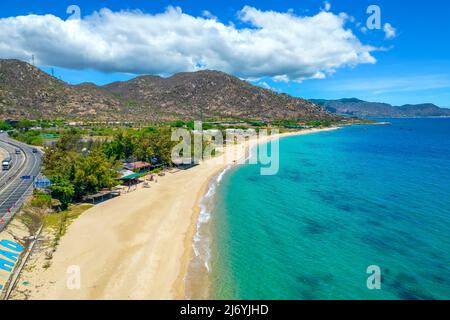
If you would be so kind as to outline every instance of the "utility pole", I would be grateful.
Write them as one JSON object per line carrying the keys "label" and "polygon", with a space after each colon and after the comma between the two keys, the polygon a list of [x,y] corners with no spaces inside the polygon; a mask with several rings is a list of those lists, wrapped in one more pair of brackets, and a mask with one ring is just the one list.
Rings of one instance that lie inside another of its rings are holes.
{"label": "utility pole", "polygon": [[35,58],[33,54],[32,57],[32,65],[35,66]]}

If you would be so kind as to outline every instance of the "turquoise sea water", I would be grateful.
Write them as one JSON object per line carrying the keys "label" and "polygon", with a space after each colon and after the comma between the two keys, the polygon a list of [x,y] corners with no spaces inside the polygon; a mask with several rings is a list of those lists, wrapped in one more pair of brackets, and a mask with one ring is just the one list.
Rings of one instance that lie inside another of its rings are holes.
{"label": "turquoise sea water", "polygon": [[[260,176],[258,165],[245,165],[232,169],[225,174],[216,190],[211,217],[211,258],[209,264],[213,298],[242,299],[450,299],[450,119],[404,119],[391,121],[391,125],[356,126],[310,135],[280,139],[280,172],[274,176]],[[369,290],[366,285],[367,275],[366,270],[369,265],[378,265],[381,269],[381,290]]]}

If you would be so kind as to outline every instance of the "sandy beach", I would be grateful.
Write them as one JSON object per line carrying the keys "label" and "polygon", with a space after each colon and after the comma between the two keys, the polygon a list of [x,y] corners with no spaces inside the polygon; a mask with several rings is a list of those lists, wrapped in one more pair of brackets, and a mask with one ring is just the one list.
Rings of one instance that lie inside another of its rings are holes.
{"label": "sandy beach", "polygon": [[[185,299],[185,278],[192,251],[192,242],[199,212],[199,204],[208,187],[209,181],[223,169],[246,155],[248,148],[257,143],[256,139],[252,141],[227,147],[222,155],[202,162],[201,164],[188,170],[169,173],[150,184],[150,188],[140,187],[136,190],[98,205],[86,211],[71,225],[54,253],[50,267],[45,269],[40,266],[28,266],[21,277],[21,281],[26,281],[29,299]],[[67,283],[73,273],[79,267],[81,284],[80,289],[68,289]],[[278,135],[282,136],[306,134],[330,129],[313,129]]]}

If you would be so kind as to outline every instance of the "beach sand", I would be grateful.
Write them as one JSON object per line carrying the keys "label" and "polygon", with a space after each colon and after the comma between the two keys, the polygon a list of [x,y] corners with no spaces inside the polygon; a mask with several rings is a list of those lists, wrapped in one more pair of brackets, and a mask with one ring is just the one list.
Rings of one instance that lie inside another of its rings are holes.
{"label": "beach sand", "polygon": [[[188,170],[168,173],[163,177],[158,177],[158,182],[150,182],[150,188],[141,188],[98,205],[86,211],[71,225],[56,250],[49,268],[44,269],[40,266],[28,267],[20,279],[26,279],[29,299],[185,299],[185,278],[192,252],[192,239],[195,234],[200,202],[212,178],[229,165],[245,157],[248,150],[256,141],[226,147],[224,153],[216,158],[206,160],[199,165]],[[69,289],[67,285],[78,267],[80,272],[81,287],[77,289]],[[312,129],[299,132],[282,134],[281,136],[305,134],[330,129]]]}

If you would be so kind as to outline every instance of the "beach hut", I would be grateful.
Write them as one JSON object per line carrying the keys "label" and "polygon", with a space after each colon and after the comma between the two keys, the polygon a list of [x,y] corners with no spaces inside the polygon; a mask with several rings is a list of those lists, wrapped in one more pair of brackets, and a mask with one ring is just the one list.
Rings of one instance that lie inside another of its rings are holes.
{"label": "beach hut", "polygon": [[136,172],[144,172],[149,171],[153,168],[152,164],[145,162],[141,161],[138,161],[134,162],[124,163],[123,166],[125,169],[130,170]]}
{"label": "beach hut", "polygon": [[139,178],[143,175],[140,173],[134,173],[115,179],[121,181],[124,183],[124,184],[129,186],[134,185],[139,183],[140,182]]}
{"label": "beach hut", "polygon": [[94,204],[94,205],[110,199],[118,195],[112,191],[108,190],[104,190],[106,191],[100,191],[99,193],[83,197],[83,201],[89,203]]}
{"label": "beach hut", "polygon": [[194,167],[198,165],[191,160],[193,159],[175,159],[177,160],[173,160],[173,165],[178,169],[182,170],[186,170]]}

